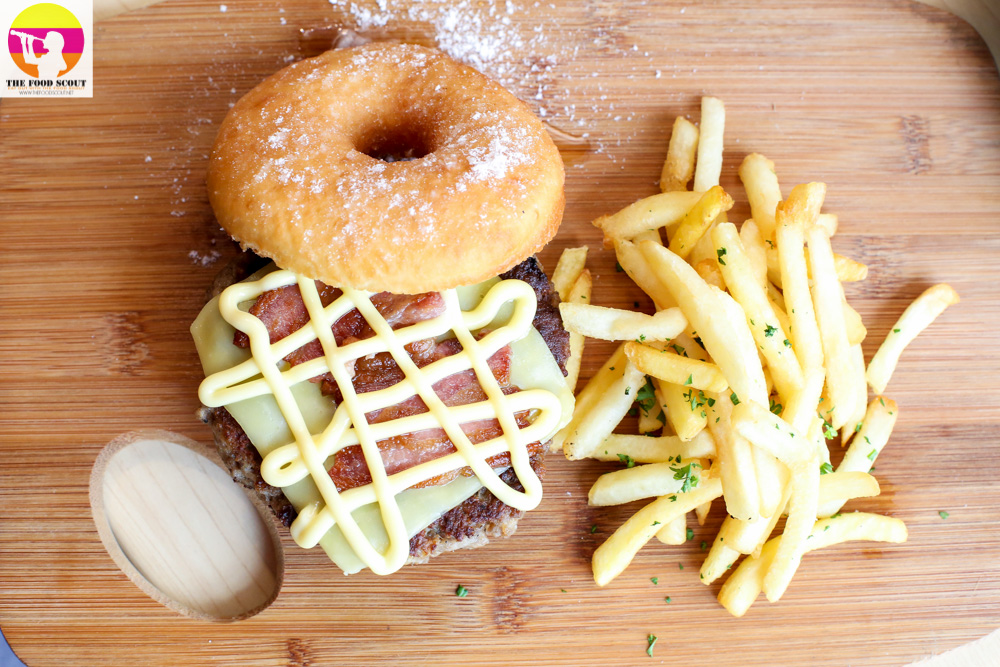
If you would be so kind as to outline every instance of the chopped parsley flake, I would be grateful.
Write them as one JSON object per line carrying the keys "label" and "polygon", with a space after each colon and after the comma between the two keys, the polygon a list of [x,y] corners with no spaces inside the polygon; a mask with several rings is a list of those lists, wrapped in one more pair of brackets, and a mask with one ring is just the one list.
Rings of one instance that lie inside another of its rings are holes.
{"label": "chopped parsley flake", "polygon": [[684,565],[682,563],[678,563],[679,569],[679,570],[683,570],[684,569]]}
{"label": "chopped parsley flake", "polygon": [[673,349],[676,354],[686,357],[688,356],[685,349],[681,346],[675,343],[673,343],[668,346]]}
{"label": "chopped parsley flake", "polygon": [[777,330],[777,328],[771,325],[767,325],[764,332],[765,337],[772,337]]}
{"label": "chopped parsley flake", "polygon": [[616,273],[617,272],[624,272],[624,269],[620,263],[616,261],[615,266]]}
{"label": "chopped parsley flake", "polygon": [[783,343],[786,347],[791,347],[791,344],[789,340],[784,338]]}
{"label": "chopped parsley flake", "polygon": [[688,527],[686,530],[686,540],[688,541],[692,540],[694,536],[694,532],[692,528]]}
{"label": "chopped parsley flake", "polygon": [[693,381],[693,374],[689,374],[688,378],[687,379],[684,384],[687,386],[691,385]]}
{"label": "chopped parsley flake", "polygon": [[944,520],[949,518],[950,514],[946,511],[942,511],[944,510],[938,512],[940,518]]}
{"label": "chopped parsley flake", "polygon": [[739,405],[740,401],[735,392],[732,392],[730,396],[731,401],[734,406]]}
{"label": "chopped parsley flake", "polygon": [[462,598],[466,597],[468,594],[468,589],[462,585],[459,585],[455,591],[455,596]]}
{"label": "chopped parsley flake", "polygon": [[662,523],[654,519],[654,523],[653,521],[652,526],[662,525],[660,524]]}
{"label": "chopped parsley flake", "polygon": [[654,585],[658,585],[658,577],[651,577],[650,580]]}
{"label": "chopped parsley flake", "polygon": [[820,474],[822,475],[832,473],[834,470],[832,464],[828,462],[825,462],[820,465]]}
{"label": "chopped parsley flake", "polygon": [[774,414],[780,416],[783,410],[782,404],[778,403],[772,398],[770,401],[770,411]]}
{"label": "chopped parsley flake", "polygon": [[898,333],[902,330],[899,328],[894,328],[893,331],[893,333]]}
{"label": "chopped parsley flake", "polygon": [[595,524],[593,525],[592,525],[590,529],[590,533],[593,534],[597,532],[598,528],[599,527]]}
{"label": "chopped parsley flake", "polygon": [[629,455],[621,453],[617,455],[620,461],[625,464],[627,468],[632,468],[635,466],[635,462],[634,458]]}
{"label": "chopped parsley flake", "polygon": [[718,264],[725,266],[727,264],[723,258],[727,255],[727,248],[718,248],[717,251]]}
{"label": "chopped parsley flake", "polygon": [[674,473],[674,479],[682,482],[680,492],[687,492],[698,486],[699,478],[695,473],[694,468],[702,466],[696,462],[692,462],[682,467],[675,467],[671,466],[670,468]]}
{"label": "chopped parsley flake", "polygon": [[702,551],[706,551],[708,547],[708,545],[706,541],[702,541],[700,545],[700,547]]}
{"label": "chopped parsley flake", "polygon": [[665,602],[669,604],[671,602],[671,598],[670,596],[666,596],[665,598]]}
{"label": "chopped parsley flake", "polygon": [[823,425],[823,433],[826,439],[830,440],[835,438],[837,434],[830,423],[824,420]]}
{"label": "chopped parsley flake", "polygon": [[656,404],[656,399],[653,385],[648,376],[643,386],[637,391],[636,398],[636,402],[646,415],[648,416]]}
{"label": "chopped parsley flake", "polygon": [[652,658],[655,645],[657,641],[657,637],[653,634],[649,634],[647,638],[648,645],[646,651],[647,655]]}
{"label": "chopped parsley flake", "polygon": [[630,393],[631,387],[626,387],[624,393],[625,395],[629,395]]}
{"label": "chopped parsley flake", "polygon": [[867,458],[871,461],[874,461],[876,456],[877,456],[877,449],[873,449],[867,454]]}

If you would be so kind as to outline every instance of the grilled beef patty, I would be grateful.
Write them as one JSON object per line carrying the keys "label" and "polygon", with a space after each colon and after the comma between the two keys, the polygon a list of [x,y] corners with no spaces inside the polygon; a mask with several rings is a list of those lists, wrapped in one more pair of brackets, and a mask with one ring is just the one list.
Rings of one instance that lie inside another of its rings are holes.
{"label": "grilled beef patty", "polygon": [[[454,550],[483,546],[490,538],[507,537],[515,531],[517,522],[523,512],[506,505],[485,488],[481,488],[477,493],[446,513],[422,531],[411,538],[409,563],[424,563],[431,557]],[[262,458],[241,427],[224,407],[203,408],[199,412],[199,417],[212,428],[219,454],[236,482],[258,495],[281,523],[289,527],[298,513],[280,489],[266,483],[259,474]],[[558,308],[558,295],[534,256],[499,277],[523,280],[534,288],[538,302],[533,324],[542,336],[564,374],[569,353],[569,335],[563,328]],[[264,264],[256,256],[246,253],[225,268],[217,277],[208,298],[213,298],[229,285],[244,279]],[[531,467],[541,478],[544,474],[544,447],[540,447],[530,458]],[[513,488],[524,490],[511,467],[501,474],[501,479]]]}

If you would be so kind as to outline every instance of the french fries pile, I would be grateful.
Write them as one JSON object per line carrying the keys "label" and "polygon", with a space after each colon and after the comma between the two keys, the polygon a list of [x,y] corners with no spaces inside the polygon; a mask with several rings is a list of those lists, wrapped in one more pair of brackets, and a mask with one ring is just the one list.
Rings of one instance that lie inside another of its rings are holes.
{"label": "french fries pile", "polygon": [[[625,272],[655,302],[655,316],[591,305],[592,278],[585,267],[586,247],[566,250],[554,274],[564,324],[571,333],[571,381],[575,386],[585,336],[622,343],[579,394],[573,420],[555,437],[553,446],[571,459],[592,458],[626,463],[626,468],[600,476],[589,492],[589,504],[599,507],[655,497],[614,532],[593,554],[594,581],[603,587],[623,571],[642,546],[654,537],[669,545],[685,542],[687,514],[693,510],[702,525],[714,500],[722,498],[727,516],[701,567],[701,580],[709,585],[747,555],[721,588],[718,601],[735,616],[742,616],[761,592],[773,603],[783,595],[805,552],[850,540],[905,542],[907,527],[897,519],[867,513],[839,514],[849,499],[879,495],[879,485],[869,471],[891,435],[898,413],[896,403],[882,395],[905,346],[959,296],[946,284],[929,288],[906,309],[866,368],[861,344],[867,333],[859,315],[846,301],[842,283],[865,279],[868,267],[831,250],[838,218],[821,211],[827,187],[822,183],[799,184],[783,199],[772,163],[760,154],[747,155],[739,170],[753,216],[738,228],[726,219],[734,200],[720,187],[725,109],[720,99],[703,98],[700,128],[683,118],[676,119],[660,181],[662,192],[595,221]],[[639,407],[639,436],[612,433],[636,402]],[[839,433],[846,455],[834,471],[827,442]],[[788,515],[782,533],[771,537],[781,516]]]}

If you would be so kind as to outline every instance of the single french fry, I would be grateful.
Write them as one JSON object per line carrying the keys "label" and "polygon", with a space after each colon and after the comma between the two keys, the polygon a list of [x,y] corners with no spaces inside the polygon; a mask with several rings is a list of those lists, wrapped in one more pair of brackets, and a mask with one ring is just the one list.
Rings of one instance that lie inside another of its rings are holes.
{"label": "single french fry", "polygon": [[675,119],[665,161],[661,170],[660,187],[662,192],[679,191],[684,191],[694,175],[694,168],[697,151],[699,134],[698,128],[688,120],[680,116]]}
{"label": "single french fry", "polygon": [[[901,543],[907,540],[907,530],[905,524],[897,519],[874,514],[856,512],[817,521],[806,541],[807,552],[848,541],[871,541]],[[734,616],[742,617],[759,595],[763,587],[764,576],[770,566],[778,545],[778,538],[774,538],[765,545],[759,557],[745,559],[731,576],[723,585],[718,597],[719,602]]]}
{"label": "single french fry", "polygon": [[[898,405],[890,399],[878,395],[869,405],[862,422],[836,472],[869,472],[878,456],[887,443],[898,416]],[[821,516],[828,516],[836,513],[843,506],[844,502],[829,502],[822,505],[818,511]]]}
{"label": "single french fry", "polygon": [[560,256],[552,276],[552,282],[559,296],[561,301],[566,301],[571,291],[585,267],[588,250],[587,246],[572,248],[567,248]]}
{"label": "single french fry", "polygon": [[[578,379],[581,366],[585,339],[582,334],[570,331],[569,340],[570,353],[566,362],[567,376],[567,384],[571,391],[575,391],[576,384]],[[569,303],[578,304],[590,303],[592,291],[592,277],[589,270],[584,268],[577,279],[568,295]]]}
{"label": "single french fry", "polygon": [[800,390],[787,400],[780,416],[797,430],[802,433],[807,433],[816,414],[817,406],[821,397],[825,379],[825,371],[821,366],[807,369],[804,374],[804,381]]}
{"label": "single french fry", "polygon": [[691,266],[697,266],[699,263],[707,261],[716,261],[714,245],[711,238],[711,232],[717,223],[726,221],[726,216],[723,212],[709,227],[694,246],[689,255],[685,258]]}
{"label": "single french fry", "polygon": [[[782,296],[779,292],[776,296],[777,298],[772,297],[771,292],[766,292],[768,302],[774,312],[783,331],[790,333],[791,330],[789,317],[784,309]],[[784,347],[791,347],[791,340]]]}
{"label": "single french fry", "polygon": [[772,306],[762,285],[754,278],[754,270],[734,225],[730,223],[724,223],[717,226],[712,233],[722,273],[730,292],[745,312],[755,342],[765,358],[779,393],[786,400],[801,387],[803,380],[802,369],[794,353],[786,330],[782,326]]}
{"label": "single french fry", "polygon": [[721,290],[726,289],[724,280],[720,271],[716,260],[712,259],[703,259],[693,266],[698,274],[709,284]]}
{"label": "single french fry", "polygon": [[862,281],[867,278],[868,270],[867,265],[844,256],[834,253],[834,259],[835,269],[841,282],[853,282]]}
{"label": "single french fry", "polygon": [[875,459],[887,443],[898,415],[898,407],[895,401],[878,395],[870,404],[858,431],[839,466],[837,471],[855,471],[868,472],[874,464]]}
{"label": "single french fry", "polygon": [[866,375],[868,382],[877,394],[884,392],[901,355],[906,346],[915,339],[917,335],[925,329],[949,306],[959,302],[959,295],[948,284],[938,284],[928,289],[909,305],[887,335],[885,340],[869,363]]}
{"label": "single french fry", "polygon": [[739,237],[743,245],[744,250],[753,270],[753,274],[761,287],[766,289],[767,281],[767,259],[766,246],[758,227],[753,218],[744,222],[739,232]]}
{"label": "single french fry", "polygon": [[700,580],[704,585],[709,585],[726,573],[742,554],[725,543],[723,534],[720,530],[700,568]]}
{"label": "single french fry", "polygon": [[721,173],[723,154],[723,140],[725,121],[725,108],[723,102],[717,98],[705,96],[701,101],[701,114],[699,132],[699,138],[693,188],[696,191],[705,191],[714,186],[718,185]]}
{"label": "single french fry", "polygon": [[788,518],[770,566],[767,571],[763,581],[763,590],[770,602],[775,602],[781,598],[799,565],[806,550],[806,542],[817,519],[820,474],[818,457],[814,455],[810,460],[792,469],[791,484],[791,493],[788,506]]}
{"label": "single french fry", "polygon": [[[836,513],[845,502],[852,499],[863,497],[872,497],[880,495],[880,488],[876,478],[866,472],[854,471],[839,471],[820,475],[819,480],[819,489],[817,513],[821,519]],[[837,510],[828,514],[822,511],[826,505],[838,505]]]}
{"label": "single french fry", "polygon": [[758,153],[751,153],[745,157],[739,169],[739,175],[747,194],[753,218],[760,230],[761,237],[766,240],[774,238],[775,224],[775,208],[782,198],[773,162]]}
{"label": "single french fry", "polygon": [[657,389],[658,399],[666,414],[668,422],[678,436],[685,441],[691,440],[704,430],[707,422],[707,413],[705,407],[707,399],[702,391],[688,386],[663,381],[658,378],[654,378],[654,385]]}
{"label": "single french fry", "polygon": [[786,467],[770,452],[760,447],[751,447],[754,459],[754,468],[757,478],[761,512],[761,517],[773,517],[776,513],[781,511],[783,494],[787,483],[789,473]]}
{"label": "single french fry", "polygon": [[679,355],[670,351],[658,349],[633,341],[625,344],[626,356],[643,372],[667,382],[715,393],[724,391],[728,385],[719,368],[714,364]]}
{"label": "single french fry", "polygon": [[845,322],[843,305],[844,301],[842,289],[833,266],[832,249],[825,231],[817,227],[812,227],[805,230],[813,279],[811,291],[822,343],[826,373],[827,394],[833,408],[827,419],[836,430],[846,423],[853,411],[855,394],[850,381],[850,349]]}
{"label": "single french fry", "polygon": [[867,331],[860,316],[854,308],[844,299],[843,303],[844,319],[848,342],[850,346],[860,345],[866,337]]}
{"label": "single french fry", "polygon": [[[618,262],[629,277],[634,282],[653,300],[657,310],[664,310],[677,305],[671,294],[669,290],[661,281],[649,264],[646,258],[635,244],[627,241],[616,241],[614,246]],[[650,241],[654,245],[663,245]]]}
{"label": "single french fry", "polygon": [[593,454],[594,459],[605,461],[626,461],[630,459],[637,463],[658,463],[667,462],[677,459],[716,458],[716,440],[709,431],[702,431],[686,442],[675,435],[652,437],[642,435],[612,434],[606,437]]}
{"label": "single french fry", "polygon": [[669,349],[683,356],[705,361],[709,361],[709,356],[702,346],[695,341],[687,332],[678,334],[664,349]]}
{"label": "single french fry", "polygon": [[755,521],[760,515],[760,499],[756,476],[752,449],[749,443],[732,429],[731,420],[733,405],[728,395],[714,396],[708,404],[708,429],[715,440],[717,456],[715,464],[723,485],[726,510],[728,514],[746,521]]}
{"label": "single french fry", "polygon": [[716,185],[707,190],[695,206],[688,211],[670,239],[669,249],[682,258],[688,257],[697,242],[704,234],[719,215],[730,209],[734,204],[733,200],[720,186]]}
{"label": "single french fry", "polygon": [[[588,401],[588,405],[581,413],[581,417],[563,443],[564,453],[571,459],[589,457],[605,438],[625,416],[633,404],[635,396],[646,380],[644,374],[626,360],[622,377],[615,380],[603,395],[592,402]],[[573,426],[576,415],[569,426]]]}
{"label": "single french fry", "polygon": [[679,462],[654,463],[630,467],[601,475],[590,489],[588,496],[588,506],[605,506],[622,504],[645,498],[656,497],[685,492],[692,488],[696,488],[706,476],[702,470],[700,460],[690,459]]}
{"label": "single french fry", "polygon": [[661,543],[669,545],[679,545],[684,544],[687,540],[687,519],[686,515],[682,514],[664,526],[657,532],[655,536]]}
{"label": "single french fry", "polygon": [[656,403],[654,397],[654,403],[648,411],[640,408],[638,416],[638,432],[644,436],[655,432],[659,430],[664,426],[666,418],[658,403]]}
{"label": "single french fry", "polygon": [[699,526],[704,526],[711,509],[712,501],[710,501],[698,506],[695,510],[696,518]]}
{"label": "single french fry", "polygon": [[733,409],[732,422],[733,428],[753,445],[770,453],[787,466],[791,468],[811,461],[816,450],[805,434],[799,432],[786,422],[759,404],[752,402],[742,402]]}
{"label": "single french fry", "polygon": [[781,516],[786,510],[790,495],[791,489],[789,482],[790,474],[786,467],[781,466],[781,475],[779,479],[781,485],[781,496],[776,510],[769,516],[753,522],[746,522],[729,516],[723,525],[726,534],[726,543],[732,548],[742,553],[756,555],[770,536]]}
{"label": "single french fry", "polygon": [[826,233],[828,237],[832,238],[837,232],[839,223],[838,218],[835,214],[821,213],[818,217],[814,224],[814,226],[822,228]]}
{"label": "single french fry", "polygon": [[688,324],[686,319],[677,307],[659,311],[653,315],[637,312],[592,305],[572,300],[559,305],[564,327],[571,332],[598,339],[613,341],[637,340],[668,341],[684,331]]}
{"label": "single french fry", "polygon": [[[592,378],[576,397],[576,405],[572,419],[553,439],[553,447],[561,446],[567,457],[572,460],[587,457],[591,445],[584,440],[585,448],[576,444],[577,431],[587,415],[593,413],[594,409],[615,384],[622,382],[626,368],[627,359],[625,356],[623,346],[619,347]],[[636,369],[636,375],[643,376]],[[585,436],[581,433],[580,438]]]}
{"label": "single french fry", "polygon": [[639,249],[649,261],[652,268],[671,292],[692,328],[696,331],[714,362],[722,371],[730,387],[741,400],[751,400],[767,404],[767,391],[755,344],[743,311],[727,294],[709,285],[682,259],[668,250],[651,243],[642,243]]}
{"label": "single french fry", "polygon": [[600,546],[594,552],[592,563],[595,581],[600,586],[604,586],[620,574],[626,568],[640,548],[652,538],[661,526],[690,511],[702,504],[718,497],[722,494],[722,487],[718,479],[713,477],[702,480],[697,487],[685,493],[672,494],[661,497],[642,508],[621,526]]}
{"label": "single french fry", "polygon": [[863,351],[860,343],[851,347],[850,352],[852,385],[855,391],[854,410],[847,421],[841,429],[841,446],[847,446],[853,436],[859,428],[865,416],[868,399],[868,386],[865,376],[865,364]]}
{"label": "single french fry", "polygon": [[776,227],[775,232],[778,248],[777,256],[787,313],[790,321],[790,337],[794,351],[803,369],[819,367],[823,365],[823,350],[818,326],[809,287],[808,269],[804,245],[804,229],[814,218],[814,213],[818,210],[817,199],[822,200],[820,192],[813,188],[798,186],[790,196],[788,204],[779,206],[776,212]]}
{"label": "single french fry", "polygon": [[594,225],[602,230],[606,240],[628,240],[643,232],[679,223],[702,198],[702,192],[677,191],[657,194],[637,201],[613,214],[602,216],[593,221]]}

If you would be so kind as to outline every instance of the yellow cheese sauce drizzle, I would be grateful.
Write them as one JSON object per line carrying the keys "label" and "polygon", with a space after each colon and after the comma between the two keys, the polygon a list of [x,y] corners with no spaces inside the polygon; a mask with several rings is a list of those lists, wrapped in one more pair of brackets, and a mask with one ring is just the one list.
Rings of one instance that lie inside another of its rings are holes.
{"label": "yellow cheese sauce drizzle", "polygon": [[[530,466],[527,443],[547,440],[560,424],[561,404],[555,393],[535,388],[505,395],[487,363],[496,351],[528,334],[535,313],[536,297],[531,287],[522,281],[507,280],[494,284],[474,310],[462,311],[455,290],[442,291],[446,309],[440,316],[393,331],[371,302],[371,293],[349,289],[324,309],[313,281],[288,271],[275,271],[257,281],[232,285],[223,292],[218,305],[225,320],[249,336],[252,358],[238,365],[207,377],[198,392],[205,406],[216,407],[267,394],[273,395],[295,441],[276,449],[263,458],[261,476],[271,485],[284,488],[309,476],[320,492],[323,502],[302,508],[290,531],[297,543],[306,548],[314,547],[333,525],[338,525],[357,556],[374,572],[387,575],[403,566],[409,554],[409,539],[395,495],[431,478],[469,466],[484,486],[506,504],[521,510],[532,510],[541,501],[541,483]],[[238,307],[265,292],[297,283],[310,317],[309,324],[272,345],[264,322]],[[431,428],[442,428],[458,451],[388,476],[377,447],[377,441]],[[330,371],[344,396],[328,426],[319,434],[311,434],[291,391],[293,385]],[[379,352],[390,352],[406,379],[388,388],[356,395],[346,365],[355,359]],[[328,473],[328,457],[353,444],[362,448],[373,482],[339,493]],[[454,407],[445,406],[432,387],[444,377],[473,369],[488,400]],[[403,347],[416,340],[452,335],[462,344],[462,351],[418,369]],[[382,554],[370,542],[351,515],[355,509],[377,501],[390,543]],[[375,332],[372,337],[338,346],[330,327],[355,307]],[[368,424],[364,414],[405,401],[419,395],[429,411],[378,424]],[[494,418],[500,421],[502,436],[472,445],[460,424]],[[485,459],[509,451],[511,464],[525,491],[518,491],[505,484]],[[282,357],[314,340],[319,340],[325,355],[288,369]],[[472,332],[490,325],[508,302],[514,305],[509,320],[477,340]],[[527,410],[538,411],[531,424],[519,429],[514,413]]]}

